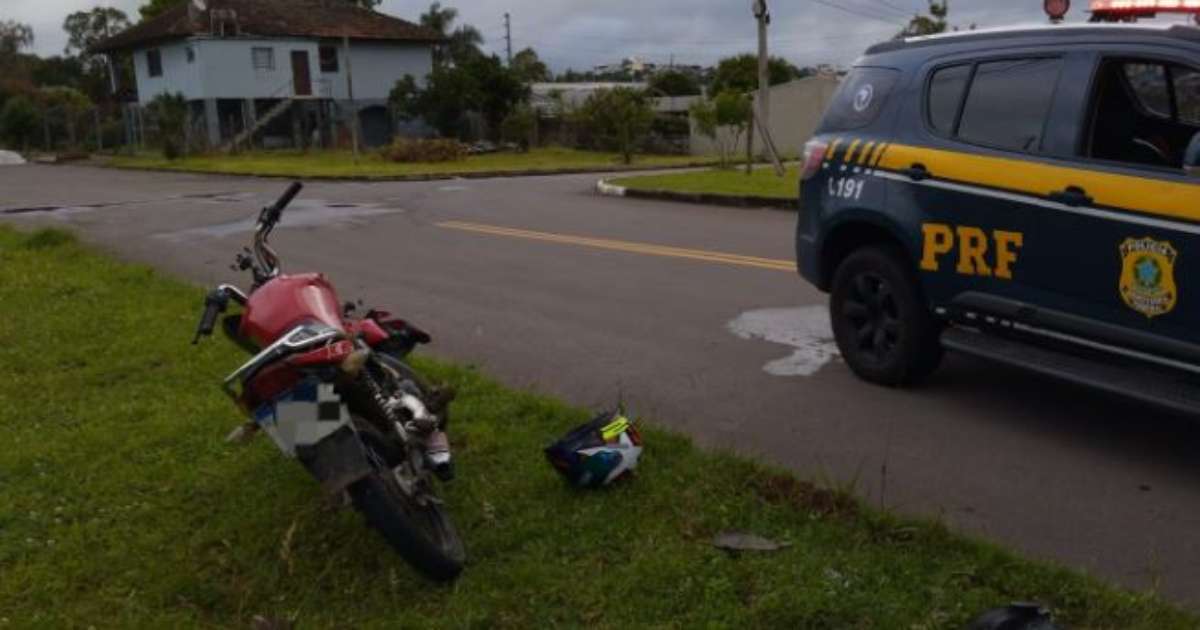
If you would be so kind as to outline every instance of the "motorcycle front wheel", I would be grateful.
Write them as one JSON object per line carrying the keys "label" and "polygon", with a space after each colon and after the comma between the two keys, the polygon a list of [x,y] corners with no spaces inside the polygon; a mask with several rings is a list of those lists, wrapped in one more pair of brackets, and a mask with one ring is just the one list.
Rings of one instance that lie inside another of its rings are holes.
{"label": "motorcycle front wheel", "polygon": [[454,526],[440,503],[428,500],[424,506],[404,493],[389,471],[379,471],[357,482],[348,489],[352,502],[371,527],[379,532],[394,550],[416,569],[434,581],[447,582],[454,580],[462,572],[465,561],[465,547]]}

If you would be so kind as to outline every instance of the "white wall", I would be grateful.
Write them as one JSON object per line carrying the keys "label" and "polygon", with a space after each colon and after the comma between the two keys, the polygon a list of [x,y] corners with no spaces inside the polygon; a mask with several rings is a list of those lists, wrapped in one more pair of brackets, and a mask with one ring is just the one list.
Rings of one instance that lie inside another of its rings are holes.
{"label": "white wall", "polygon": [[[307,51],[313,94],[317,98],[348,99],[344,51],[339,42],[328,42],[338,48],[338,73],[321,73],[318,39],[194,38],[185,42],[174,42],[157,47],[162,53],[163,76],[151,78],[148,71],[147,49],[140,49],[133,53],[140,101],[145,105],[161,93],[180,92],[189,100],[212,99],[282,98],[294,95],[292,60],[292,51]],[[351,42],[355,100],[386,99],[397,81],[408,74],[413,75],[421,86],[432,69],[432,48],[422,44]],[[274,69],[254,69],[252,49],[260,47],[274,50]],[[186,52],[188,45],[195,51],[195,62],[187,63]]]}
{"label": "white wall", "polygon": [[169,93],[181,93],[189,100],[201,98],[200,72],[198,55],[194,62],[188,63],[186,51],[190,43],[179,41],[161,45],[156,49],[160,51],[162,63],[162,75],[158,77],[149,77],[148,49],[138,49],[133,56],[139,99],[142,104],[147,104],[160,94]]}
{"label": "white wall", "polygon": [[[839,78],[828,76],[816,76],[795,80],[789,83],[773,86],[770,90],[770,133],[781,155],[794,157],[802,154],[804,144],[810,139],[828,104],[831,100],[839,84]],[[718,152],[712,140],[698,133],[693,120],[690,147],[692,155],[712,155]],[[736,156],[744,156],[746,135],[744,133],[733,151]],[[755,134],[755,151],[764,156],[766,152],[760,137]],[[729,137],[729,130],[719,130],[724,136]]]}
{"label": "white wall", "polygon": [[[350,46],[355,100],[386,99],[397,82],[406,75],[412,75],[420,86],[424,86],[426,78],[432,71],[432,47],[421,44],[358,42],[351,41]],[[341,42],[330,42],[326,45],[336,45],[338,56],[338,73],[321,73],[319,67],[319,62],[314,66],[319,80],[323,81],[332,90],[332,94],[321,94],[323,98],[348,99],[344,51]]]}
{"label": "white wall", "polygon": [[[318,47],[315,40],[293,39],[231,39],[194,39],[201,68],[202,94],[199,98],[234,99],[259,98],[281,98],[294,96],[293,73],[291,54],[294,50],[307,52],[310,78],[314,95],[317,91],[317,82],[319,71]],[[255,69],[253,62],[253,52],[254,48],[271,48],[274,55],[274,67],[270,69]]]}

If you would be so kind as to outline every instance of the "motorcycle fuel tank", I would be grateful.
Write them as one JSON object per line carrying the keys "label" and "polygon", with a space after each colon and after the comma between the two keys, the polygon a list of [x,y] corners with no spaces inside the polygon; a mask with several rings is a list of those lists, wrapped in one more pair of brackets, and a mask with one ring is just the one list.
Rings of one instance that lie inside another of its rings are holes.
{"label": "motorcycle fuel tank", "polygon": [[241,334],[263,347],[268,345],[302,322],[316,320],[339,330],[344,330],[339,301],[335,290],[329,281],[321,274],[300,274],[296,275],[281,275],[271,280],[252,293],[248,300],[242,319]]}

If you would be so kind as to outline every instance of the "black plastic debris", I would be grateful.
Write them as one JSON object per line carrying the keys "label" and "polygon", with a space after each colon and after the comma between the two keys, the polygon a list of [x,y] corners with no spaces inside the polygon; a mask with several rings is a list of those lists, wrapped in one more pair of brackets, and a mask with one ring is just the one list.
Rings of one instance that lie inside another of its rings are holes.
{"label": "black plastic debris", "polygon": [[987,611],[966,627],[966,630],[1066,630],[1053,622],[1050,612],[1039,604],[1033,603],[1014,603],[1012,605]]}

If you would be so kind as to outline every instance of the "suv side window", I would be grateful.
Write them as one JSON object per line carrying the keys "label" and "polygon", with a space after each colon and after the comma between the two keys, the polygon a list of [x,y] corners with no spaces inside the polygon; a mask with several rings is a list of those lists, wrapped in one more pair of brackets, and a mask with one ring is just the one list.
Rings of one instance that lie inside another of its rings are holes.
{"label": "suv side window", "polygon": [[969,64],[940,68],[933,75],[930,83],[928,99],[928,111],[929,123],[936,132],[946,135],[954,135],[963,95],[971,75],[973,67]]}
{"label": "suv side window", "polygon": [[1200,70],[1169,61],[1140,58],[1122,58],[1110,57],[1104,59],[1097,74],[1090,102],[1091,120],[1081,153],[1083,157],[1121,163],[1129,166],[1175,169],[1182,168],[1183,155],[1190,140],[1200,129]]}
{"label": "suv side window", "polygon": [[926,98],[926,110],[930,127],[938,134],[971,143],[1003,149],[1030,152],[1040,149],[1044,129],[1053,99],[1062,64],[1059,58],[1028,58],[955,65],[936,70],[931,77]]}
{"label": "suv side window", "polygon": [[977,67],[969,89],[958,130],[958,137],[966,141],[999,148],[1021,151],[1034,151],[1040,148],[1043,131],[1051,105],[1062,63],[1060,59],[1024,59],[982,63]]}
{"label": "suv side window", "polygon": [[878,67],[855,67],[846,76],[833,98],[821,123],[819,128],[828,132],[846,131],[865,127],[873,123],[879,116],[888,97],[893,90],[900,76],[900,72],[894,69]]}

